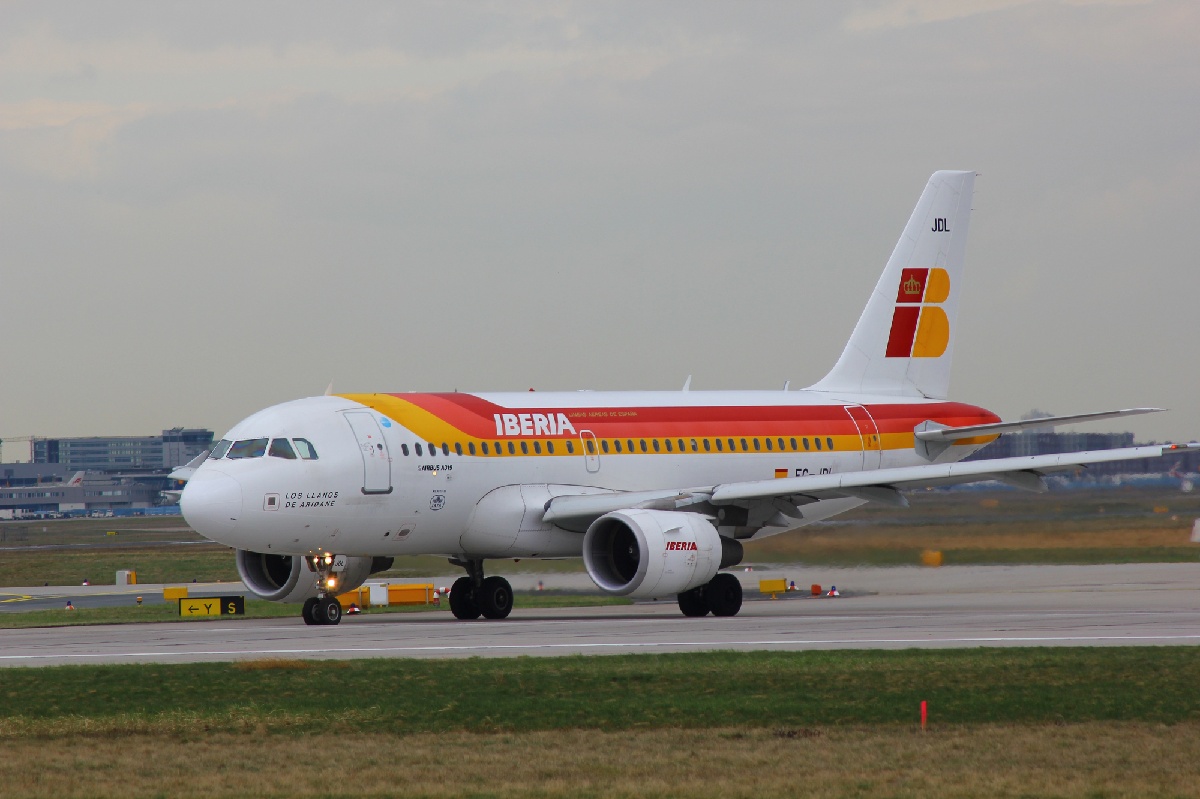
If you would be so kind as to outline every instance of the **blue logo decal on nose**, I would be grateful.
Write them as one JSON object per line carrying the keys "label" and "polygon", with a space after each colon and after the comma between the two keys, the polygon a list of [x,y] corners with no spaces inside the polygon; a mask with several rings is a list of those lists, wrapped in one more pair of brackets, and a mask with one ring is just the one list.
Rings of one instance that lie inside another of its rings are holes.
{"label": "blue logo decal on nose", "polygon": [[392,422],[389,418],[385,417],[381,417],[381,423],[383,427],[388,428],[392,427]]}

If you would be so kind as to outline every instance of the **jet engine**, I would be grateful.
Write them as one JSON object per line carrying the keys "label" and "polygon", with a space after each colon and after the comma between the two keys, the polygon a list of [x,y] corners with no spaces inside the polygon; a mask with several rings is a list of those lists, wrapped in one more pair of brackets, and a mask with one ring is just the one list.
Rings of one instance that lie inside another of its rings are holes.
{"label": "jet engine", "polygon": [[609,594],[636,597],[658,597],[678,594],[708,583],[720,568],[736,565],[742,558],[742,546],[738,541],[720,535],[715,527],[703,516],[692,513],[638,509],[610,512],[592,523],[584,535],[583,558],[589,575],[600,589]]}
{"label": "jet engine", "polygon": [[[260,598],[281,602],[301,602],[317,595],[317,574],[311,570],[303,556],[258,553],[245,550],[236,550],[237,570],[247,589]],[[359,587],[371,575],[391,568],[393,559],[386,557],[346,557],[345,567],[339,574],[337,592],[342,593]]]}

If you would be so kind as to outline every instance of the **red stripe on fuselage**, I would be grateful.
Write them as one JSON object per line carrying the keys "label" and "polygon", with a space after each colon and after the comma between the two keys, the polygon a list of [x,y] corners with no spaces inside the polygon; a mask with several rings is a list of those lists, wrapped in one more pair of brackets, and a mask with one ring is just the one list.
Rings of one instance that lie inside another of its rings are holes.
{"label": "red stripe on fuselage", "polygon": [[[565,414],[577,431],[588,430],[603,438],[698,437],[820,435],[856,434],[858,429],[841,404],[815,405],[763,405],[636,407],[504,407],[471,394],[460,393],[402,394],[392,395],[427,411],[469,436],[484,439],[497,438],[494,414]],[[882,434],[911,432],[916,425],[928,420],[952,427],[999,422],[999,417],[983,408],[955,402],[873,404],[865,406]]]}

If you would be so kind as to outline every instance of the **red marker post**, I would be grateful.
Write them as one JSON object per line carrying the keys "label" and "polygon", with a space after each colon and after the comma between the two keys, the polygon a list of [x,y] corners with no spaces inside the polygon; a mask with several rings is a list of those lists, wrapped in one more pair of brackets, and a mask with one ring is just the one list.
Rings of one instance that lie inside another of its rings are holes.
{"label": "red marker post", "polygon": [[927,720],[927,701],[922,700],[920,704],[920,716],[921,728],[924,732],[926,728]]}

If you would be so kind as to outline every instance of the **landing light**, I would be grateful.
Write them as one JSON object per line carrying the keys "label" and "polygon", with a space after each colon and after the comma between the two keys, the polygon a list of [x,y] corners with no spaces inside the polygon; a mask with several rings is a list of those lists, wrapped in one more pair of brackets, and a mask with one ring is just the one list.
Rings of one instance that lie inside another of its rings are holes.
{"label": "landing light", "polygon": [[335,587],[337,583],[337,578],[331,577],[326,580],[326,586],[331,589]]}
{"label": "landing light", "polygon": [[324,557],[324,561],[326,565],[330,565],[333,560],[333,556],[327,553]]}

